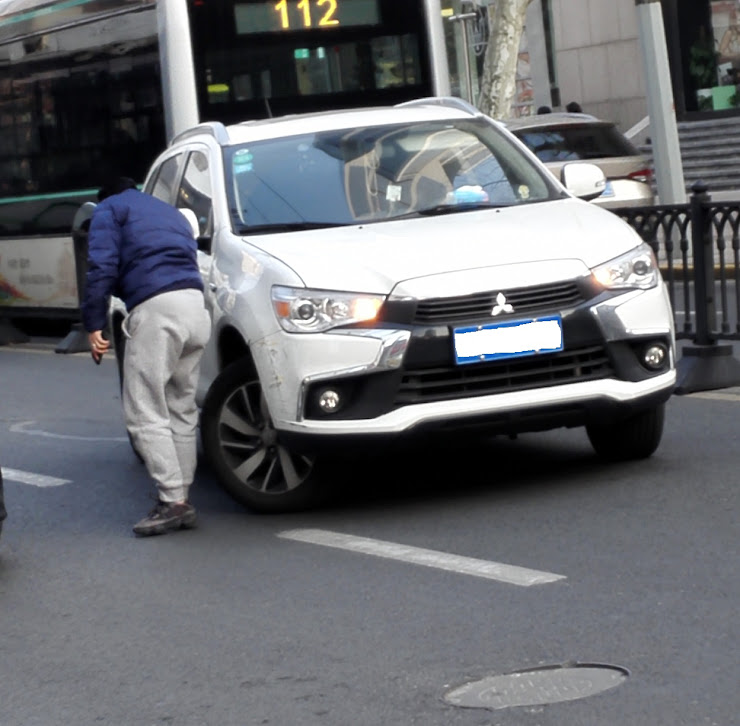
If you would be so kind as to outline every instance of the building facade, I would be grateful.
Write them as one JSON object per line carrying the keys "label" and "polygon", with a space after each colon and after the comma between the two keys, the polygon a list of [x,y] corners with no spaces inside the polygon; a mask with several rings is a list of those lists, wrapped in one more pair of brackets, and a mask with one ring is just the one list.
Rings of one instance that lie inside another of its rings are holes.
{"label": "building facade", "polygon": [[[639,122],[647,113],[645,84],[634,0],[532,0],[527,10],[525,30],[520,47],[516,94],[510,115],[529,115],[542,105],[561,110],[571,101],[577,101],[587,113],[616,121],[623,131]],[[476,103],[489,26],[494,14],[495,0],[449,0],[446,13],[451,22],[450,63],[453,93]],[[470,58],[467,69],[463,67],[463,50],[466,40]],[[455,18],[468,18],[462,22],[455,22]]]}
{"label": "building facade", "polygon": [[[624,132],[647,116],[645,73],[639,36],[638,15],[634,0],[533,0],[529,15],[550,16],[552,51],[549,56],[552,80],[549,88],[537,87],[538,99],[548,92],[555,107],[576,99],[588,113],[615,120]],[[688,120],[740,115],[740,0],[661,0],[677,119]],[[536,42],[532,35],[528,16],[529,47]],[[538,41],[544,46],[545,37]]]}

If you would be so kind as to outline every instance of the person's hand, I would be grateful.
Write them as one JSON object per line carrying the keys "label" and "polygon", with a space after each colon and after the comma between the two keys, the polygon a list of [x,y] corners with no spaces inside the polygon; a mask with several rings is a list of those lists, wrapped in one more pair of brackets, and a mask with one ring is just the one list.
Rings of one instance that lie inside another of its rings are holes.
{"label": "person's hand", "polygon": [[91,354],[97,365],[102,360],[102,356],[110,349],[110,342],[106,337],[104,331],[100,330],[89,332],[88,337],[91,350]]}

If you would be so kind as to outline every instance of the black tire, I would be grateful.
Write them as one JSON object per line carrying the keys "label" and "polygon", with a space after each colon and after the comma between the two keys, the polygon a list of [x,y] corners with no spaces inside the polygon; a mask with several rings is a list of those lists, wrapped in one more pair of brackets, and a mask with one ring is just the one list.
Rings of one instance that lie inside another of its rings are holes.
{"label": "black tire", "polygon": [[590,442],[598,455],[610,461],[621,461],[641,459],[651,456],[659,446],[662,436],[664,424],[665,404],[661,404],[615,423],[604,425],[588,425],[586,429]]}
{"label": "black tire", "polygon": [[236,500],[255,512],[270,513],[298,511],[316,505],[321,498],[322,490],[315,475],[316,457],[292,451],[281,441],[279,433],[273,426],[259,379],[248,359],[243,359],[227,367],[212,384],[201,412],[201,437],[204,450],[224,489]]}
{"label": "black tire", "polygon": [[[115,355],[119,381],[119,390],[121,394],[123,393],[124,375],[124,367],[123,365],[126,341],[126,338],[122,330],[122,317],[113,322],[113,351]],[[133,452],[140,462],[144,464],[144,460],[134,443],[132,436],[127,429],[127,434],[130,445]]]}

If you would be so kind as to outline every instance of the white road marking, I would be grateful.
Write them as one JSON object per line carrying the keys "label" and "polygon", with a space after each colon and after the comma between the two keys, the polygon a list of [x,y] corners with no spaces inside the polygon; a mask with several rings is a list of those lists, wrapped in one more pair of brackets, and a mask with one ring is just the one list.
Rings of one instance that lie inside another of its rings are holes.
{"label": "white road marking", "polygon": [[53,354],[55,351],[55,345],[43,345],[37,344],[33,347],[29,344],[18,343],[9,345],[0,346],[0,352],[43,354]]}
{"label": "white road marking", "polygon": [[57,434],[37,429],[29,429],[28,427],[36,423],[35,421],[26,421],[11,425],[9,429],[12,432],[58,439],[85,441],[103,441],[126,442],[129,440],[125,437],[99,437],[83,436],[67,434]]}
{"label": "white road marking", "polygon": [[279,532],[277,537],[313,544],[348,550],[354,552],[385,558],[498,581],[521,586],[528,586],[549,583],[566,578],[565,576],[494,562],[384,541],[316,529],[296,529]]}
{"label": "white road marking", "polygon": [[60,486],[71,483],[71,480],[64,479],[13,469],[3,467],[2,470],[3,479],[44,488]]}
{"label": "white road marking", "polygon": [[740,394],[736,393],[726,393],[715,391],[706,391],[702,392],[692,393],[688,395],[693,398],[699,398],[711,400],[720,400],[725,401],[740,402]]}

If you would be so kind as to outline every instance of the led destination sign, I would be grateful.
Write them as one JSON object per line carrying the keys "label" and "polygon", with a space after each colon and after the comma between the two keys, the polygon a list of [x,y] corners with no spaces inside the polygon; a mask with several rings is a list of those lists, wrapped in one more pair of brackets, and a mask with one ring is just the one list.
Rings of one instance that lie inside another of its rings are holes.
{"label": "led destination sign", "polygon": [[235,4],[235,14],[237,34],[277,33],[308,30],[337,29],[350,26],[375,25],[380,23],[378,0],[270,0],[265,2],[239,3]]}

